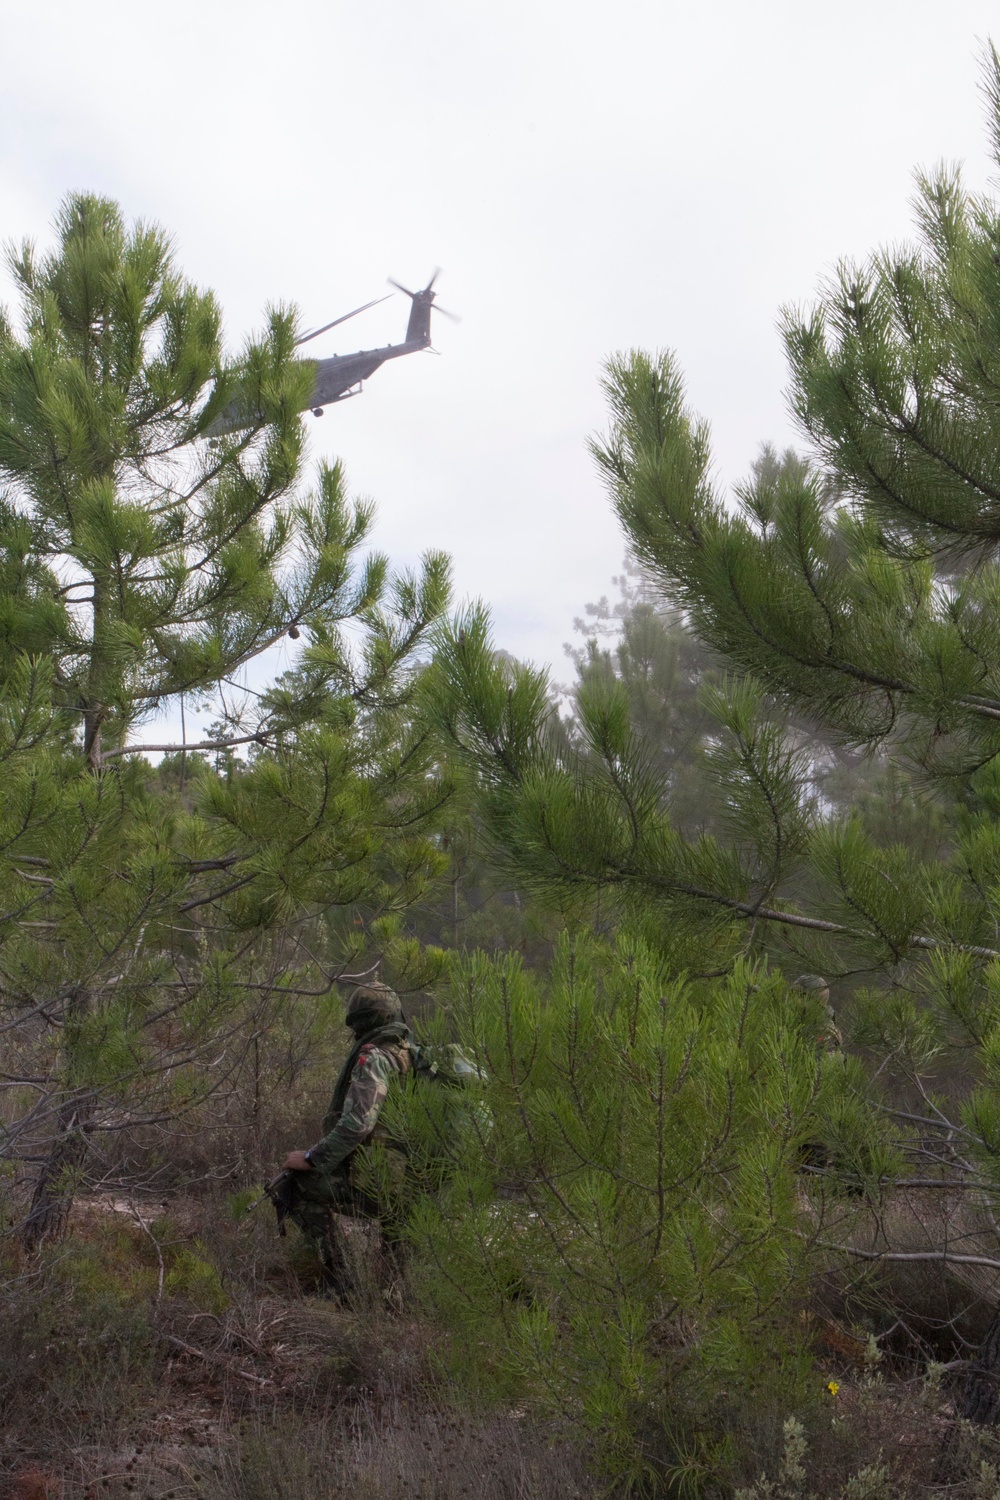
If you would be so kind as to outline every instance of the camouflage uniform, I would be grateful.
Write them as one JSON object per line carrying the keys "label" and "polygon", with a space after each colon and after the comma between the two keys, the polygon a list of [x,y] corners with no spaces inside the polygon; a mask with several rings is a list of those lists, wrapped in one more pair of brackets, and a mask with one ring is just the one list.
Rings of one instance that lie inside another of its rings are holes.
{"label": "camouflage uniform", "polygon": [[372,1219],[380,1226],[384,1260],[398,1262],[406,1203],[406,1149],[378,1120],[390,1086],[410,1071],[412,1060],[409,1029],[403,1020],[397,997],[380,985],[354,992],[348,1006],[347,1023],[353,1027],[357,1038],[341,1070],[323,1124],[323,1138],[306,1153],[312,1170],[295,1174],[295,1195],[290,1217],[316,1246],[334,1281],[344,1290],[350,1279],[342,1236],[336,1217],[341,1214]]}
{"label": "camouflage uniform", "polygon": [[843,1060],[843,1036],[837,1025],[834,1011],[829,999],[829,984],[822,976],[805,974],[798,977],[793,983],[792,988],[804,997],[808,997],[814,1001],[814,1007],[804,1008],[804,1023],[814,1034],[818,1049],[828,1056]]}
{"label": "camouflage uniform", "polygon": [[[803,997],[801,1022],[805,1036],[816,1047],[822,1062],[829,1060],[844,1063],[843,1040],[829,997],[829,984],[822,976],[805,974],[798,977],[792,984],[793,990]],[[803,1142],[799,1149],[799,1161],[803,1169],[826,1173],[837,1164],[828,1144],[817,1139]]]}

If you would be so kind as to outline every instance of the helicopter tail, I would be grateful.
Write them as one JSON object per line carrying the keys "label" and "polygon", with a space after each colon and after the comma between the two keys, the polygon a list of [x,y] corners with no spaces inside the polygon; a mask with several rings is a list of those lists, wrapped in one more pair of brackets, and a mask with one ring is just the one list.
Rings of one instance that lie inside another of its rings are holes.
{"label": "helicopter tail", "polygon": [[[431,342],[430,324],[432,307],[435,301],[436,294],[432,288],[440,271],[436,268],[425,288],[415,292],[403,286],[392,278],[388,278],[390,284],[406,294],[411,299],[411,308],[404,342],[427,348]],[[437,308],[447,316],[454,318],[453,314],[448,313],[443,309]]]}

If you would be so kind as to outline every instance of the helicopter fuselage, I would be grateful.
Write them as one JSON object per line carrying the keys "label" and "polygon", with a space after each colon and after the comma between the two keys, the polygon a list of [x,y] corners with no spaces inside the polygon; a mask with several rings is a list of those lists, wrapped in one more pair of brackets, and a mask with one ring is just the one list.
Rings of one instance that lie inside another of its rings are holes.
{"label": "helicopter fuselage", "polygon": [[308,406],[315,411],[351,395],[355,387],[388,360],[419,351],[428,346],[426,340],[408,340],[400,344],[342,355],[337,355],[324,359],[313,361],[316,371],[315,385]]}

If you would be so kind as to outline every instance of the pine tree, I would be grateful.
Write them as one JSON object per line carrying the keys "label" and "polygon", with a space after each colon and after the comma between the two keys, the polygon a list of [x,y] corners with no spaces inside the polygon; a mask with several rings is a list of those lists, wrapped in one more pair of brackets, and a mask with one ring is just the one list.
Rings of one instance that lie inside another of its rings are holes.
{"label": "pine tree", "polygon": [[[447,792],[411,706],[414,650],[448,601],[447,561],[432,553],[419,571],[393,575],[384,556],[360,557],[373,510],[349,501],[341,468],[321,466],[315,488],[305,486],[300,394],[312,372],[296,358],[293,312],[273,310],[264,335],[227,357],[215,298],[182,280],[162,230],[126,224],[116,204],[74,196],[60,210],[56,250],[43,256],[27,245],[13,260],[22,309],[0,327],[0,661],[4,693],[0,748],[7,775],[0,823],[5,900],[0,919],[0,985],[14,1089],[6,1094],[2,1157],[41,1160],[24,1233],[29,1245],[61,1229],[77,1183],[119,1167],[100,1144],[237,1080],[249,1045],[301,991],[317,997],[363,950],[392,951],[419,983],[423,959],[401,935],[399,912],[425,891],[441,862],[432,821]],[[141,725],[192,695],[214,702],[220,730],[208,742],[152,747],[180,754],[184,792],[170,797],[142,754]],[[296,665],[281,679],[251,688],[241,670],[281,637],[303,638]],[[246,429],[210,438],[218,413],[237,403],[253,416]],[[195,753],[206,748],[222,759],[217,770]],[[212,1043],[215,1073],[202,1069]]]}
{"label": "pine tree", "polygon": [[[718,738],[718,721],[711,711],[712,694],[725,679],[726,660],[707,649],[690,628],[681,609],[669,603],[651,573],[629,555],[621,575],[612,580],[620,594],[614,605],[606,597],[586,607],[586,618],[577,618],[573,628],[585,637],[584,647],[565,647],[577,669],[577,682],[562,690],[568,699],[568,715],[562,710],[571,739],[576,739],[581,700],[596,692],[599,698],[619,683],[627,696],[630,725],[643,743],[659,777],[672,826],[689,838],[702,832],[723,833],[718,779],[712,772],[713,751]],[[896,756],[894,740],[859,748],[831,736],[816,718],[773,699],[762,706],[770,717],[779,719],[788,747],[802,752],[802,795],[828,823],[855,815],[866,834],[879,844],[903,844],[913,852],[935,859],[951,847],[948,814],[954,809],[954,788],[929,782]],[[793,476],[798,483],[809,474],[804,460],[789,449],[781,455],[765,444],[751,467],[752,481],[773,487]]]}
{"label": "pine tree", "polygon": [[799,1229],[795,1173],[801,1150],[823,1114],[848,1101],[843,1067],[825,1066],[790,1011],[785,983],[740,961],[722,984],[678,978],[644,942],[623,934],[609,943],[582,932],[560,938],[550,974],[527,972],[516,955],[464,957],[453,965],[448,1018],[486,1080],[483,1095],[418,1085],[395,1103],[394,1127],[406,1132],[412,1169],[432,1173],[443,1151],[451,1166],[440,1191],[417,1202],[414,1226],[423,1295],[452,1330],[462,1379],[506,1400],[529,1400],[562,1424],[572,1423],[596,1446],[603,1468],[641,1488],[688,1444],[705,1454],[721,1428],[801,1400],[807,1363],[798,1358],[799,1308],[810,1251]]}
{"label": "pine tree", "polygon": [[[675,358],[636,352],[610,361],[605,382],[611,426],[592,449],[632,548],[699,640],[727,664],[727,680],[704,699],[717,721],[709,758],[722,810],[717,836],[689,839],[671,818],[669,795],[620,682],[610,682],[580,708],[585,754],[567,751],[552,730],[543,675],[497,659],[483,612],[473,612],[444,640],[433,687],[438,721],[478,776],[485,827],[510,864],[552,901],[613,899],[617,918],[689,973],[728,972],[741,954],[756,953],[787,969],[814,968],[855,989],[856,1040],[876,1050],[880,1090],[872,1102],[897,1123],[905,1151],[926,1186],[974,1185],[983,1197],[967,1198],[966,1250],[999,1265],[989,1205],[1000,1190],[998,1121],[1000,785],[1000,429],[996,396],[1000,317],[1000,217],[993,199],[968,193],[955,170],[920,176],[916,242],[840,268],[811,312],[784,315],[794,409],[812,448],[807,462],[757,471],[728,498],[715,489],[709,426],[689,411]],[[811,722],[843,753],[882,756],[917,834],[898,837],[846,809],[846,817],[810,796],[810,750],[793,726]],[[994,160],[1000,161],[1000,59],[991,48],[986,73]],[[929,1264],[962,1254],[943,1242],[923,1251]],[[892,1260],[891,1249],[857,1249],[851,1253]],[[929,1142],[963,1140],[958,1156]]]}
{"label": "pine tree", "polygon": [[715,814],[714,783],[704,764],[716,723],[703,704],[703,691],[721,676],[721,665],[686,628],[679,612],[668,606],[650,576],[628,555],[621,574],[611,580],[620,593],[613,605],[605,598],[585,606],[585,617],[574,620],[574,631],[584,636],[584,645],[565,648],[576,668],[576,681],[567,688],[568,712],[564,717],[572,742],[586,743],[579,730],[589,698],[605,696],[618,683],[627,695],[630,723],[647,746],[669,803],[673,824],[688,834],[711,828]]}
{"label": "pine tree", "polygon": [[[883,968],[930,952],[989,947],[993,924],[987,872],[975,878],[991,791],[1000,716],[995,639],[997,575],[989,556],[992,308],[1000,301],[1000,255],[993,204],[964,194],[957,179],[944,172],[922,184],[920,248],[876,256],[865,268],[846,267],[810,319],[786,318],[796,405],[824,463],[753,475],[731,508],[711,487],[708,427],[687,413],[673,357],[637,354],[612,361],[606,381],[613,426],[594,451],[633,547],[690,626],[729,666],[729,681],[709,698],[716,722],[714,768],[730,829],[726,841],[685,841],[663,809],[670,803],[618,682],[595,694],[579,717],[590,755],[586,762],[555,744],[542,674],[503,662],[490,650],[486,617],[475,611],[444,641],[435,685],[438,719],[477,769],[494,839],[542,886],[583,888],[605,879],[628,902],[702,915],[707,923],[777,932],[776,942],[813,930],[839,939],[844,953]],[[964,805],[963,850],[953,870],[910,871],[903,854],[874,847],[855,821],[832,826],[803,798],[803,752],[778,724],[772,706],[783,721],[800,714],[847,748],[891,746],[894,759],[955,790],[949,805]],[[797,913],[792,892],[810,861],[824,874],[826,912]],[[960,897],[951,882],[972,879]]]}

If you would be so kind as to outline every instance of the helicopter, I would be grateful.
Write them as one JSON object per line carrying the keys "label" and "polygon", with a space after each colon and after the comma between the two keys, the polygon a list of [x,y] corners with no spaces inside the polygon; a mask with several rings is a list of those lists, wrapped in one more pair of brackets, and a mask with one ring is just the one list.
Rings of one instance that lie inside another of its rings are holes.
{"label": "helicopter", "polygon": [[[326,406],[361,393],[363,381],[388,360],[431,348],[430,321],[436,295],[434,284],[440,272],[435,270],[426,286],[414,292],[389,277],[388,283],[411,299],[411,307],[404,339],[401,343],[310,361],[315,367],[315,384],[309,400],[303,408],[311,410],[314,416],[322,416]],[[252,426],[252,420],[228,406],[206,431],[210,437]],[[296,341],[296,346],[302,345],[387,299],[391,294],[366,302],[360,307],[300,336]],[[436,309],[457,322],[456,316],[442,308]]]}

